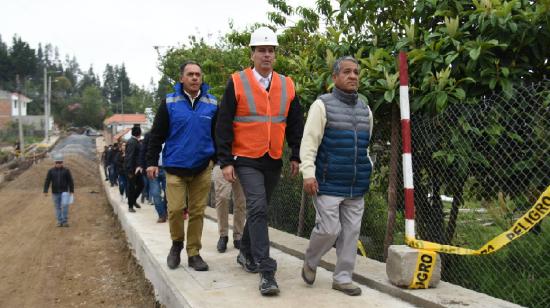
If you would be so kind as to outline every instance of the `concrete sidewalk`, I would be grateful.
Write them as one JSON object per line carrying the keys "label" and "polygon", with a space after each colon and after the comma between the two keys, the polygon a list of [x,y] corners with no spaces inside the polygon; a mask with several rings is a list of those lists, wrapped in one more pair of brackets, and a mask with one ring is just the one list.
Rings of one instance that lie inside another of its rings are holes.
{"label": "concrete sidewalk", "polygon": [[153,285],[159,302],[169,307],[248,307],[252,306],[271,307],[333,307],[340,304],[344,304],[349,307],[413,307],[413,305],[391,296],[362,285],[363,295],[358,297],[351,297],[331,289],[332,273],[324,269],[319,268],[316,282],[313,287],[307,287],[300,277],[302,260],[274,248],[271,249],[271,255],[278,263],[277,279],[281,290],[280,295],[275,297],[262,297],[258,291],[259,275],[245,272],[236,262],[238,251],[230,244],[226,253],[221,254],[217,252],[216,245],[218,238],[217,223],[205,218],[201,255],[211,268],[206,272],[197,272],[187,266],[187,255],[182,251],[182,263],[178,269],[170,270],[166,264],[166,257],[171,246],[171,242],[167,223],[160,224],[156,223],[157,215],[153,206],[145,204],[135,213],[129,213],[127,206],[121,202],[117,187],[110,188],[106,181],[105,186],[109,200],[125,231],[129,242],[147,277]]}
{"label": "concrete sidewalk", "polygon": [[[517,305],[448,283],[440,282],[436,289],[416,290],[401,289],[392,285],[387,278],[384,263],[358,256],[353,280],[361,284],[363,294],[358,297],[351,297],[331,289],[332,273],[336,259],[335,249],[331,250],[323,259],[314,286],[307,286],[302,280],[300,274],[304,252],[309,240],[284,232],[270,228],[271,256],[278,261],[278,270],[276,276],[281,292],[277,297],[262,297],[258,291],[259,275],[245,272],[236,262],[238,251],[229,242],[227,253],[219,254],[216,249],[218,235],[215,210],[207,207],[202,240],[201,255],[211,268],[206,272],[197,272],[187,266],[187,255],[182,250],[182,262],[179,268],[171,271],[165,263],[171,244],[168,223],[156,224],[157,216],[154,206],[143,204],[141,209],[136,209],[137,213],[129,213],[127,204],[120,201],[118,187],[110,187],[108,182],[103,181],[107,196],[127,236],[130,245],[147,278],[154,287],[156,296],[160,303],[170,307],[248,307],[252,306],[269,307],[334,307],[340,305],[351,307],[481,307],[520,307]],[[98,149],[103,148],[99,141]],[[103,170],[99,167],[101,175]],[[230,214],[230,226],[232,222]]]}

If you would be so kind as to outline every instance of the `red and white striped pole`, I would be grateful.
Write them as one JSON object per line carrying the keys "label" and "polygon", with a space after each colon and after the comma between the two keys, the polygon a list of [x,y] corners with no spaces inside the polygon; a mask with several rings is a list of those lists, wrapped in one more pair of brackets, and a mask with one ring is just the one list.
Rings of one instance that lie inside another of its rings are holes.
{"label": "red and white striped pole", "polygon": [[415,222],[414,191],[413,180],[412,157],[411,136],[410,115],[409,98],[407,54],[402,50],[399,54],[400,93],[400,106],[401,124],[402,146],[403,153],[402,156],[405,207],[405,233],[406,239],[415,239]]}

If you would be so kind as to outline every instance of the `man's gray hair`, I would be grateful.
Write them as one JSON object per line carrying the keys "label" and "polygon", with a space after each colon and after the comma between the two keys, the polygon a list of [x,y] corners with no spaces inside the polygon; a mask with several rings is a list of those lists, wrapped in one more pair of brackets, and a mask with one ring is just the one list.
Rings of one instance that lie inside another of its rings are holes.
{"label": "man's gray hair", "polygon": [[186,61],[180,65],[180,76],[182,76],[187,65],[197,65],[201,70],[202,72],[202,68],[201,65],[197,62],[193,60],[188,60]]}
{"label": "man's gray hair", "polygon": [[341,68],[341,63],[345,61],[349,61],[355,63],[359,68],[359,64],[358,62],[354,57],[350,56],[345,56],[338,58],[335,62],[333,66],[332,73],[333,75],[337,75],[340,72]]}

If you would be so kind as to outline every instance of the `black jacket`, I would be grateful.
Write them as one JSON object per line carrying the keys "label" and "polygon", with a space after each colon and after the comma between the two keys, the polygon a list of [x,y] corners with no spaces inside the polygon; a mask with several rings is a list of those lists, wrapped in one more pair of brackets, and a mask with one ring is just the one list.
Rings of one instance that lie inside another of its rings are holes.
{"label": "black jacket", "polygon": [[135,172],[135,170],[139,165],[139,157],[140,143],[133,135],[128,141],[126,145],[126,149],[124,163],[124,167],[126,174],[132,174],[132,176]]}
{"label": "black jacket", "polygon": [[69,169],[63,167],[59,168],[53,167],[48,171],[45,182],[44,187],[44,193],[47,193],[51,182],[52,189],[52,193],[58,193],[67,192],[74,193],[74,185],[71,173]]}
{"label": "black jacket", "polygon": [[[235,95],[233,79],[230,78],[227,84],[223,98],[219,107],[216,131],[217,159],[222,168],[227,165],[237,165],[253,167],[258,169],[269,168],[277,168],[282,166],[282,159],[272,159],[267,153],[262,157],[256,159],[241,157],[233,157],[232,152],[232,143],[234,138],[233,121],[236,111],[237,103]],[[304,126],[304,122],[302,110],[297,96],[295,96],[291,102],[288,113],[287,120],[287,126],[285,132],[286,141],[291,150],[291,155],[290,160],[299,161],[299,152]],[[267,89],[269,91],[270,84]]]}
{"label": "black jacket", "polygon": [[147,149],[149,145],[150,137],[150,132],[149,132],[145,134],[143,139],[141,143],[139,155],[139,164],[142,168],[144,171],[148,166],[146,159]]}

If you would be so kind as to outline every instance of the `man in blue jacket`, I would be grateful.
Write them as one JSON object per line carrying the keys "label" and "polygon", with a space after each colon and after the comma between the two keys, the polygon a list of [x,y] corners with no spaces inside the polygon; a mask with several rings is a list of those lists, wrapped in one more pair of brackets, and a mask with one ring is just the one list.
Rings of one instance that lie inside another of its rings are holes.
{"label": "man in blue jacket", "polygon": [[163,166],[166,175],[166,193],[168,204],[168,219],[171,236],[173,242],[167,260],[168,267],[173,270],[180,265],[180,255],[185,238],[184,219],[184,210],[187,204],[189,215],[189,219],[187,231],[187,245],[188,265],[198,271],[208,271],[208,265],[200,255],[204,213],[211,180],[211,175],[215,153],[213,130],[217,113],[218,107],[216,98],[207,92],[209,88],[202,80],[202,70],[199,64],[193,61],[186,61],[180,68],[180,82],[175,85],[174,92],[167,95],[166,100],[161,103],[156,114],[151,132],[147,154],[147,174],[150,179],[157,178],[159,171],[158,163],[161,150]]}

